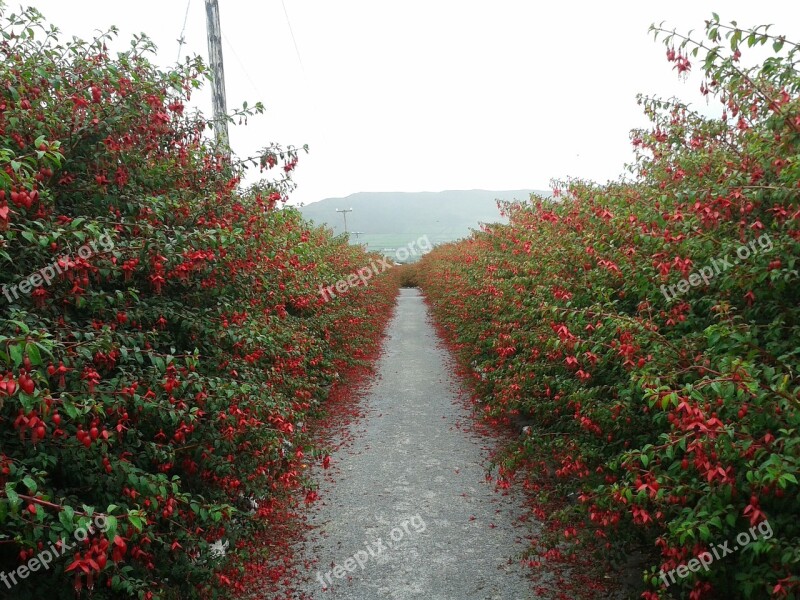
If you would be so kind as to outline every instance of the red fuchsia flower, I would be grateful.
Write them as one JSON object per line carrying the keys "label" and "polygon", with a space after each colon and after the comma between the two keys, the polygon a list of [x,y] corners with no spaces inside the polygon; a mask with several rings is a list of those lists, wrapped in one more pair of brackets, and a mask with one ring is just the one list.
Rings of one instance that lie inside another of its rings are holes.
{"label": "red fuchsia flower", "polygon": [[93,368],[87,365],[84,369],[80,378],[87,382],[89,393],[93,393],[96,386],[101,380],[101,377],[97,371]]}
{"label": "red fuchsia flower", "polygon": [[179,115],[182,115],[184,110],[184,104],[178,100],[174,100],[168,105],[168,109],[173,112]]}
{"label": "red fuchsia flower", "polygon": [[[0,199],[1,204],[0,205],[0,231],[4,231],[8,229],[8,226],[10,222],[10,216],[11,212],[8,206],[4,200]],[[0,190],[0,194],[4,194],[4,192]]]}

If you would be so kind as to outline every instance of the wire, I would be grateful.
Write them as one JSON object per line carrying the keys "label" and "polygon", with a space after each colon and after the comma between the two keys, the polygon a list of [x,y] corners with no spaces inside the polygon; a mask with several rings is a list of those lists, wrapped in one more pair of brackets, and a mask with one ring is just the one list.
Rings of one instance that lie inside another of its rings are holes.
{"label": "wire", "polygon": [[286,6],[284,0],[281,0],[288,27],[290,32],[296,53],[299,63],[304,72],[304,66],[295,37],[291,23]]}
{"label": "wire", "polygon": [[233,54],[240,66],[242,70],[252,86],[254,90],[260,98],[261,93],[257,85],[252,78],[246,68],[232,44],[224,33],[224,30],[222,33],[222,37]]}
{"label": "wire", "polygon": [[184,19],[183,25],[178,42],[179,42],[178,55],[176,59],[176,63],[180,62],[181,54],[181,49],[185,42],[184,36],[188,20],[189,11],[191,0],[187,0],[187,4]]}

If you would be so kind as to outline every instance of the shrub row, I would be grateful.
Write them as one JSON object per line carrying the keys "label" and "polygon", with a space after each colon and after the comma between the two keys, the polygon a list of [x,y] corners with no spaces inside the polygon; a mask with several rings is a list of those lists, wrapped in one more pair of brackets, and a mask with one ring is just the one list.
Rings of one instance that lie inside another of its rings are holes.
{"label": "shrub row", "polygon": [[[701,91],[723,103],[722,118],[706,117],[677,100],[640,99],[653,127],[631,133],[637,158],[627,179],[602,186],[578,180],[555,184],[553,197],[502,206],[510,218],[508,225],[490,225],[464,242],[438,248],[421,261],[419,277],[438,321],[463,364],[471,370],[480,407],[489,418],[527,425],[501,466],[505,484],[518,475],[546,506],[555,498],[577,500],[550,514],[534,510],[550,526],[544,540],[555,557],[570,546],[577,555],[590,541],[610,558],[645,552],[643,598],[739,598],[794,597],[800,593],[800,508],[797,489],[800,466],[800,317],[797,261],[800,254],[800,76],[797,71],[798,47],[760,27],[747,31],[714,18],[707,22],[705,40],[653,28],[666,42],[668,59],[682,75],[698,62],[704,75]],[[744,67],[742,52],[753,45],[773,50],[762,64]]]}
{"label": "shrub row", "polygon": [[[244,589],[245,573],[262,572],[270,524],[283,505],[304,486],[303,467],[318,451],[307,447],[304,423],[350,366],[362,363],[378,339],[398,286],[391,277],[378,278],[332,302],[323,302],[317,288],[343,278],[375,258],[301,219],[297,211],[283,207],[298,157],[295,149],[267,148],[254,162],[263,171],[275,170],[279,176],[243,189],[244,164],[217,152],[205,139],[210,122],[185,108],[193,91],[201,86],[206,70],[198,58],[166,72],[149,63],[152,46],[146,38],[135,39],[128,50],[112,57],[106,46],[113,33],[88,43],[73,41],[64,46],[34,9],[14,16],[0,9],[0,286],[0,525],[0,595],[18,598],[175,598],[212,597]],[[259,105],[236,112],[241,119],[261,110]],[[47,568],[41,564],[44,551],[56,557]]]}

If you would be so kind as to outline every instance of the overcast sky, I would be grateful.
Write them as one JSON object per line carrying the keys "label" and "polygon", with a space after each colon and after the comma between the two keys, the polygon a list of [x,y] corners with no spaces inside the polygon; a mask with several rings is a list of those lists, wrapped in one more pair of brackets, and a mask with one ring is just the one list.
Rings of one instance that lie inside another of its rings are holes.
{"label": "overcast sky", "polygon": [[[713,11],[742,25],[775,23],[775,30],[800,40],[800,3],[784,0],[696,0],[600,2],[592,1],[535,2],[531,0],[405,0],[398,2],[367,0],[220,0],[228,107],[262,100],[268,113],[231,130],[233,150],[243,157],[271,142],[311,147],[298,166],[293,204],[362,191],[436,191],[448,189],[548,189],[551,178],[580,177],[602,182],[619,177],[631,156],[628,131],[646,123],[635,100],[636,92],[684,98],[705,106],[698,93],[699,78],[682,83],[665,59],[665,48],[646,33],[650,23],[663,21],[682,30],[700,29]],[[177,60],[184,17],[188,15],[181,54],[207,55],[204,0],[139,0],[132,2],[29,0],[66,34],[89,38],[94,30],[117,24],[125,43],[133,33],[146,32],[159,47],[157,62],[165,67]],[[205,94],[194,99],[210,115],[210,96]]]}

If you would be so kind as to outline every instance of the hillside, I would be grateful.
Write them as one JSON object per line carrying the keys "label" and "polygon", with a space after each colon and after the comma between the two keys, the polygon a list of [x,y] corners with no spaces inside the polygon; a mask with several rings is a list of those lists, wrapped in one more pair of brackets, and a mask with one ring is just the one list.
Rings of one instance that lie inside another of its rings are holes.
{"label": "hillside", "polygon": [[[335,209],[354,209],[347,213],[347,228],[349,232],[364,232],[357,236],[360,243],[365,243],[371,251],[402,247],[424,235],[434,244],[452,241],[468,236],[471,230],[478,228],[480,223],[502,222],[495,200],[527,200],[532,190],[491,191],[481,190],[461,191],[421,192],[361,192],[342,198],[328,198],[299,208],[304,217],[320,224],[326,224],[338,234],[344,231],[343,215]],[[352,241],[356,242],[356,236],[351,236]]]}

